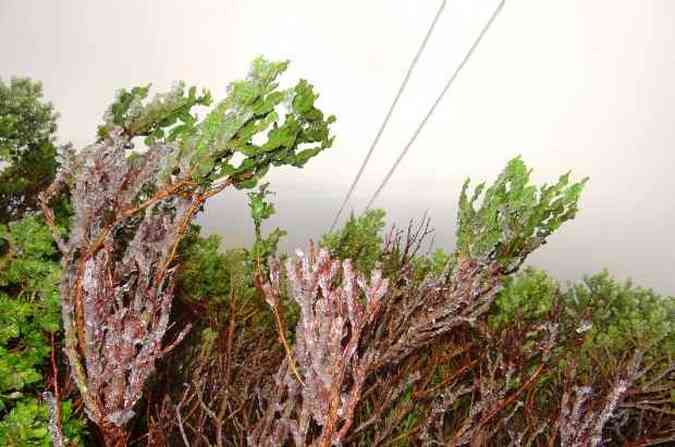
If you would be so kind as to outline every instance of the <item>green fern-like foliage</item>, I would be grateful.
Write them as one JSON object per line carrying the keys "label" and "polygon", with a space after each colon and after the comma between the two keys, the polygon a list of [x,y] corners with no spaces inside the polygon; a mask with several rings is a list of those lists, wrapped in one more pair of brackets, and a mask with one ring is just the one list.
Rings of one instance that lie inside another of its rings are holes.
{"label": "green fern-like foliage", "polygon": [[[545,242],[547,237],[555,231],[565,222],[575,217],[579,198],[587,179],[577,183],[569,184],[569,173],[562,175],[556,184],[552,185],[545,184],[539,188],[530,184],[530,172],[519,157],[510,161],[493,185],[485,189],[485,183],[478,184],[470,197],[468,192],[470,181],[466,181],[462,190],[459,203],[457,241],[458,254],[468,258],[497,260],[507,272],[516,270],[530,253]],[[480,204],[476,203],[482,198]]]}
{"label": "green fern-like foliage", "polygon": [[[0,226],[0,237],[6,247],[0,259],[0,445],[17,446],[50,446],[47,405],[37,398],[45,388],[44,375],[51,351],[49,335],[57,333],[60,328],[60,309],[58,289],[60,267],[55,257],[56,252],[50,233],[45,224],[32,215],[7,226]],[[71,417],[70,402],[62,401],[62,422],[65,436],[73,443],[80,443],[84,425],[79,418]]]}

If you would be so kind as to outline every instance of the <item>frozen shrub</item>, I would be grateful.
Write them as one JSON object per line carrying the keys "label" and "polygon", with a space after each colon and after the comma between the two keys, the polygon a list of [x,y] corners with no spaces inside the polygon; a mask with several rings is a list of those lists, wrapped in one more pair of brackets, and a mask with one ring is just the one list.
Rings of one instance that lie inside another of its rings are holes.
{"label": "frozen shrub", "polygon": [[[387,290],[387,283],[378,271],[374,272],[369,281],[354,273],[350,261],[332,261],[325,250],[318,251],[312,246],[308,255],[297,260],[289,259],[285,268],[291,287],[290,295],[300,307],[300,319],[296,328],[295,344],[290,356],[285,360],[275,378],[275,403],[270,406],[249,439],[253,445],[270,446],[283,445],[290,437],[296,445],[310,445],[329,446],[341,443],[351,427],[356,407],[359,403],[367,376],[377,360],[377,353],[372,350],[360,353],[358,348],[371,330],[381,308],[381,301]],[[264,286],[265,298],[273,308],[280,302],[281,273],[277,264],[272,263],[270,272],[271,282]],[[314,426],[322,427],[320,433],[314,433]]]}
{"label": "frozen shrub", "polygon": [[[469,199],[466,184],[460,199],[458,248],[452,256],[443,257],[444,271],[434,268],[421,281],[416,279],[415,266],[423,240],[429,233],[426,219],[404,232],[391,232],[381,249],[373,236],[355,234],[350,240],[366,239],[383,254],[375,256],[390,265],[388,283],[384,283],[376,269],[371,284],[355,279],[350,261],[333,261],[325,250],[318,253],[312,248],[308,256],[288,263],[287,272],[291,295],[301,307],[301,316],[295,331],[296,343],[276,375],[266,410],[255,429],[251,443],[263,445],[282,445],[290,439],[297,445],[339,445],[370,428],[379,427],[367,441],[375,446],[396,433],[390,417],[400,421],[407,416],[415,417],[416,399],[406,391],[429,382],[421,373],[423,356],[444,340],[460,333],[470,333],[484,326],[485,316],[508,275],[516,271],[527,256],[564,222],[574,217],[583,182],[569,185],[568,175],[562,176],[557,184],[539,188],[529,185],[529,172],[520,159],[514,159],[476,205],[484,188],[481,183]],[[509,347],[498,339],[492,342],[498,353],[480,357],[473,362],[483,362],[477,381],[477,401],[453,438],[455,444],[463,444],[495,427],[497,413],[513,403],[511,379],[518,374],[524,391],[533,385],[543,370],[526,375],[535,358],[549,358],[557,339],[557,324],[544,325],[534,331],[544,334],[532,351],[510,358],[498,349],[518,352],[515,348],[522,339],[511,335]],[[264,288],[267,301],[274,309],[282,293],[282,274],[274,267]],[[446,390],[448,395],[457,397],[474,392],[474,387],[458,383],[458,388]],[[391,400],[385,402],[367,395],[374,389]],[[324,243],[338,247],[341,237],[333,236]],[[373,408],[362,421],[364,401]],[[351,219],[351,228],[368,221]],[[409,369],[408,379],[397,371]],[[366,225],[377,234],[379,225]],[[443,409],[445,404],[437,401],[436,408]]]}
{"label": "frozen shrub", "polygon": [[[145,383],[154,372],[156,361],[182,340],[189,327],[178,333],[170,343],[165,344],[175,286],[175,253],[195,214],[199,212],[207,199],[228,187],[251,188],[274,166],[289,165],[300,167],[333,142],[328,130],[333,117],[326,118],[314,105],[317,95],[305,80],[286,91],[279,90],[276,79],[286,69],[287,63],[270,63],[258,58],[253,64],[248,78],[231,84],[226,98],[218,104],[199,122],[190,110],[196,105],[210,105],[211,98],[207,91],[201,95],[179,83],[171,91],[146,102],[149,86],[122,90],[106,114],[98,132],[98,141],[77,153],[73,152],[43,197],[43,210],[62,254],[63,274],[60,290],[65,336],[65,351],[89,418],[100,427],[106,446],[121,446],[127,443],[126,425],[134,415],[134,407],[141,397]],[[70,234],[64,239],[53,225],[53,214],[48,204],[65,184],[70,188],[74,212]],[[136,137],[145,137],[147,152],[130,152]],[[237,152],[245,157],[237,166],[230,163]],[[274,109],[284,104],[287,114],[281,118]],[[259,145],[253,137],[266,132],[267,139]]]}

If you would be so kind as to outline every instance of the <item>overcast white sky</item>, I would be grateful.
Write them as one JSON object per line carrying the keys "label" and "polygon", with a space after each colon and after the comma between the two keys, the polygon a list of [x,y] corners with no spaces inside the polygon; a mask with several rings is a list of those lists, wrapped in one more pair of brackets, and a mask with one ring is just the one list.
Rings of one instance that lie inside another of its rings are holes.
{"label": "overcast white sky", "polygon": [[[591,176],[578,218],[565,226],[529,261],[566,281],[607,267],[613,274],[669,294],[675,293],[675,175],[675,0],[510,0],[376,204],[388,211],[391,220],[402,223],[429,210],[436,230],[436,246],[453,247],[456,203],[463,179],[493,179],[511,157],[521,154],[539,182],[555,180],[559,174],[570,169],[576,177]],[[278,211],[272,223],[289,230],[288,248],[301,246],[327,229],[441,0],[325,0],[91,1],[0,0],[0,76],[26,75],[43,81],[46,95],[60,112],[59,139],[81,146],[91,142],[101,116],[118,88],[150,82],[159,90],[179,79],[210,88],[219,99],[229,81],[242,77],[255,55],[292,60],[286,79],[289,84],[300,76],[309,79],[321,93],[320,107],[337,116],[335,147],[313,160],[301,171],[290,168],[270,174]],[[496,0],[450,0],[350,206],[360,211],[496,5]],[[216,199],[199,220],[209,232],[221,233],[227,245],[249,243],[252,232],[244,195],[231,191]]]}

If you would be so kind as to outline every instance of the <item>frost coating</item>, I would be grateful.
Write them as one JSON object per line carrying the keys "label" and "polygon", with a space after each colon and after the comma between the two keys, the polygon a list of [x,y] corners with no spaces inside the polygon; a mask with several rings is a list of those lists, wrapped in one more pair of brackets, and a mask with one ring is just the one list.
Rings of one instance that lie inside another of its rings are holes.
{"label": "frost coating", "polygon": [[646,371],[640,368],[643,359],[643,353],[636,351],[620,376],[616,378],[611,387],[601,399],[594,399],[594,389],[589,386],[576,386],[565,392],[561,403],[560,422],[560,438],[562,447],[598,447],[603,445],[603,431],[608,422],[615,414],[620,403],[625,399],[627,391],[639,378]]}
{"label": "frost coating", "polygon": [[47,391],[42,394],[44,399],[47,404],[49,421],[48,427],[51,435],[54,447],[64,447],[63,436],[57,414],[57,405],[59,405],[51,392]]}
{"label": "frost coating", "polygon": [[[340,444],[350,429],[356,407],[360,400],[367,374],[378,359],[374,352],[358,352],[359,345],[370,330],[381,308],[382,300],[388,289],[388,282],[377,272],[373,273],[369,282],[354,273],[350,261],[333,261],[325,250],[317,250],[313,245],[306,256],[300,252],[296,259],[289,259],[286,265],[292,299],[300,306],[301,317],[296,330],[296,337],[291,359],[283,362],[275,378],[277,398],[271,405],[248,439],[251,444],[265,446],[283,445],[290,438],[296,445],[306,445],[313,438],[309,430],[314,423],[323,428],[317,443],[327,446]],[[270,260],[270,282],[262,286],[268,303],[277,303],[281,295],[280,268],[278,261]],[[299,383],[288,364],[290,360],[297,362],[303,384]]]}
{"label": "frost coating", "polygon": [[[169,195],[146,205],[142,213],[130,213],[143,188],[148,188],[162,166],[162,160],[174,149],[166,145],[153,145],[143,156],[140,162],[130,163],[124,154],[128,141],[119,129],[114,129],[107,140],[86,149],[71,189],[74,208],[73,229],[70,239],[62,244],[65,250],[63,260],[65,273],[61,286],[62,307],[66,340],[66,352],[73,369],[74,378],[82,394],[89,417],[99,425],[123,426],[135,415],[132,409],[140,398],[145,381],[153,373],[155,361],[169,349],[162,346],[162,339],[167,331],[174,283],[174,270],[168,267],[173,255],[173,249],[191,218],[198,195],[184,188],[183,194]],[[176,343],[186,334],[187,328],[177,336]]]}
{"label": "frost coating", "polygon": [[[175,283],[175,257],[177,248],[195,214],[200,211],[207,199],[228,187],[251,188],[274,166],[290,165],[301,167],[311,158],[332,144],[329,127],[334,120],[313,106],[317,95],[305,80],[286,91],[278,91],[276,79],[286,68],[287,62],[275,63],[259,58],[254,61],[247,79],[230,84],[227,97],[200,121],[190,112],[193,106],[211,104],[209,92],[198,97],[193,86],[187,92],[183,83],[176,84],[170,92],[158,95],[146,102],[150,85],[120,91],[98,130],[98,141],[79,152],[66,151],[63,166],[54,182],[41,198],[43,213],[63,256],[64,272],[60,289],[65,333],[65,351],[71,366],[73,378],[81,393],[87,415],[101,428],[107,445],[126,446],[126,425],[134,415],[133,407],[142,396],[144,384],[153,373],[158,359],[183,339],[190,327],[177,333],[169,346],[162,345],[168,328]],[[54,214],[48,204],[66,185],[70,190],[74,214],[69,237],[65,241],[54,223]],[[285,99],[291,101],[291,109],[281,125],[273,108]],[[148,150],[142,153],[132,152],[135,137],[144,137]],[[244,160],[237,168],[227,163],[237,154],[244,155]],[[252,144],[253,137],[266,131],[266,142],[261,145]],[[310,144],[310,149],[298,150],[300,146]]]}

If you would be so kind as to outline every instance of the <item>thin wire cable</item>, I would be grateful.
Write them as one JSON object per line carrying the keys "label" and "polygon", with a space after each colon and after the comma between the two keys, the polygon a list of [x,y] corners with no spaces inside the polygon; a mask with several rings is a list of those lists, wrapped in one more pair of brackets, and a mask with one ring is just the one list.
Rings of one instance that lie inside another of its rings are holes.
{"label": "thin wire cable", "polygon": [[442,91],[433,104],[424,118],[421,122],[395,162],[373,195],[365,209],[367,212],[370,208],[390,179],[398,166],[410,148],[417,138],[423,128],[443,98],[446,93],[454,82],[460,72],[471,56],[486,33],[501,11],[506,1],[502,0],[499,4],[486,24],[483,28],[475,41],[466,54],[464,58],[446,84]]}
{"label": "thin wire cable", "polygon": [[446,5],[447,0],[443,0],[418,50],[409,67],[407,72],[389,109],[363,161],[359,170],[348,191],[341,206],[334,219],[329,231],[333,231],[340,217],[364,171],[366,166],[370,160],[371,156],[381,137],[398,102],[425,47],[437,23],[440,16]]}

